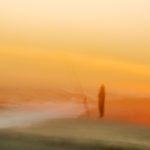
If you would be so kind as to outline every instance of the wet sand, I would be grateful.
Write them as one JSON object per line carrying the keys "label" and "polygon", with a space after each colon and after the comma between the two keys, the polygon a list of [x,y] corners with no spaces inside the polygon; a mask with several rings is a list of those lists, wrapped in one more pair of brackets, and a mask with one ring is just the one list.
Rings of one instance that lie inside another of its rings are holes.
{"label": "wet sand", "polygon": [[[65,103],[58,103],[50,104],[49,103],[30,106],[15,107],[14,109],[6,109],[5,112],[0,115],[0,150],[35,150],[84,150],[84,149],[89,150],[146,150],[150,150],[150,145],[149,141],[150,137],[150,128],[145,126],[126,124],[128,123],[118,123],[107,121],[104,119],[98,120],[95,114],[89,118],[86,118],[86,115],[82,115],[86,112],[83,109],[83,104],[73,103],[75,102]],[[95,105],[91,105],[91,109],[96,110]]]}
{"label": "wet sand", "polygon": [[42,123],[35,124],[32,126],[24,128],[16,128],[6,129],[1,130],[0,135],[0,149],[7,150],[11,149],[12,150],[25,150],[29,149],[34,150],[47,150],[51,149],[58,150],[72,150],[77,149],[81,150],[85,149],[94,150],[113,150],[111,149],[120,150],[150,150],[150,145],[149,141],[150,137],[150,130],[149,128],[132,125],[117,123],[108,122],[103,120],[99,121],[100,120],[82,119],[53,119]]}

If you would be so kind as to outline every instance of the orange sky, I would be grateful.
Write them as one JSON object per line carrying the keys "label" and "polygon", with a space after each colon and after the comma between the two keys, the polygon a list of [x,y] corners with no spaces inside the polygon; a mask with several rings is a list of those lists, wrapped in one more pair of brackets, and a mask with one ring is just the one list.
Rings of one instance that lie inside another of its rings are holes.
{"label": "orange sky", "polygon": [[150,0],[63,0],[6,0],[4,1],[0,1],[0,18],[1,22],[0,27],[0,66],[1,70],[0,77],[0,82],[2,87],[44,87],[55,86],[61,88],[74,89],[77,85],[77,75],[87,93],[96,91],[101,83],[105,83],[110,92],[118,92],[126,94],[136,94],[149,95],[150,83],[150,41]]}

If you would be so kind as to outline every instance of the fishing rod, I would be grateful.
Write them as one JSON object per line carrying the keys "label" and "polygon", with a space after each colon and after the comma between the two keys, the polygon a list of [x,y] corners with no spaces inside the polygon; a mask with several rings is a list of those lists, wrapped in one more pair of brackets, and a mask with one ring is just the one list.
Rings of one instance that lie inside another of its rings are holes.
{"label": "fishing rod", "polygon": [[76,71],[75,70],[74,64],[72,60],[71,58],[70,60],[71,56],[70,55],[70,58],[68,54],[68,59],[69,63],[66,63],[70,65],[71,70],[73,77],[74,75],[74,79],[75,79],[79,89],[82,95],[83,102],[83,106],[85,110],[87,116],[89,117],[90,115],[90,111],[89,110],[87,96],[85,91],[82,85],[78,75]]}

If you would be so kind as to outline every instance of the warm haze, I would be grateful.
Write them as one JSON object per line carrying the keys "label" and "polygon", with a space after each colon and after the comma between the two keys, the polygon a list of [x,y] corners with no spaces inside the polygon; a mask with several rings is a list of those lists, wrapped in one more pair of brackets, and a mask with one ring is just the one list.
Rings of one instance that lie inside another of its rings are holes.
{"label": "warm haze", "polygon": [[[15,88],[40,89],[55,89],[79,92],[78,79],[80,81],[86,93],[87,93],[96,100],[98,90],[101,83],[105,83],[107,91],[107,95],[111,105],[108,104],[109,109],[108,116],[121,118],[125,113],[125,117],[134,122],[134,116],[130,113],[132,110],[141,115],[141,121],[143,116],[148,115],[144,120],[144,124],[148,122],[150,112],[147,107],[150,106],[150,57],[150,0],[12,0],[0,0],[0,61],[1,59],[0,68],[0,87],[7,89]],[[128,108],[123,111],[124,107]],[[140,114],[141,109],[143,113]]]}

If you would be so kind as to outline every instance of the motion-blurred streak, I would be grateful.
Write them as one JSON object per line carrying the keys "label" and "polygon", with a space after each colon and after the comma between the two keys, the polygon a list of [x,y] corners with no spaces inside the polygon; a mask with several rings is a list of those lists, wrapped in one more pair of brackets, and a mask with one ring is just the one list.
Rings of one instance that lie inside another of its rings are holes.
{"label": "motion-blurred streak", "polygon": [[100,116],[100,118],[104,117],[105,109],[105,96],[106,98],[105,87],[103,83],[102,86],[100,88],[98,96],[98,105]]}

